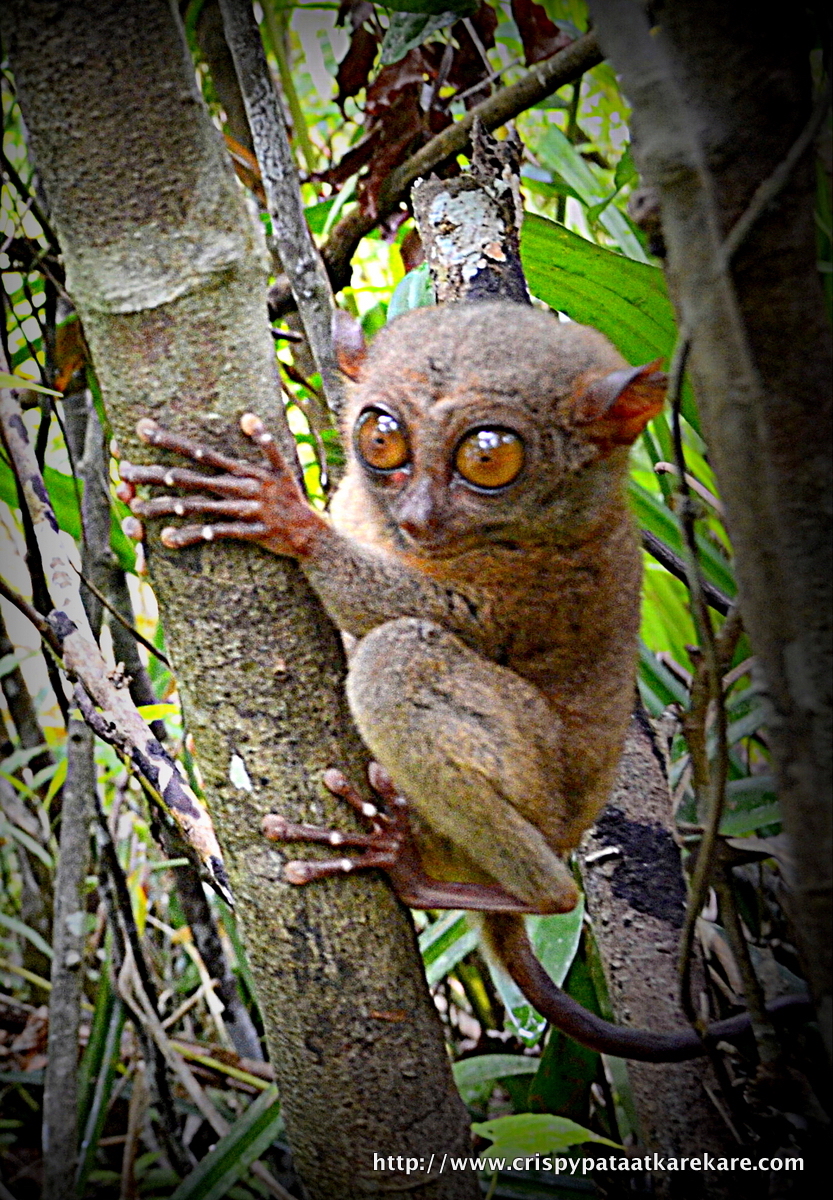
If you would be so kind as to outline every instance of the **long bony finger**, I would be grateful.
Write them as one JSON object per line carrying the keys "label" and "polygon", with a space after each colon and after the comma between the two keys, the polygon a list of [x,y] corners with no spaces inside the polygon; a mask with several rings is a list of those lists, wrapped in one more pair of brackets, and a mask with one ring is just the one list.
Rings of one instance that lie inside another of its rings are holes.
{"label": "long bony finger", "polygon": [[247,412],[241,417],[240,426],[243,433],[258,445],[262,453],[276,473],[284,474],[289,471],[289,466],[283,453],[278,446],[273,435],[257,415]]}

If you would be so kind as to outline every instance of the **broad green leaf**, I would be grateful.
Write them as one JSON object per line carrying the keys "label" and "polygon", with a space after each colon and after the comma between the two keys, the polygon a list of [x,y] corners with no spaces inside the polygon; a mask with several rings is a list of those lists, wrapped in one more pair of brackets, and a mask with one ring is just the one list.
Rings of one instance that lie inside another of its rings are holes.
{"label": "broad green leaf", "polygon": [[[591,1084],[598,1077],[599,1061],[598,1053],[576,1042],[554,1027],[550,1032],[534,1078],[530,1083],[525,1109],[541,1113],[556,1113],[563,1117],[581,1122],[586,1114]],[[598,998],[589,966],[585,956],[577,955],[564,982],[568,995],[589,1011],[599,1015]]]}
{"label": "broad green leaf", "polygon": [[573,319],[598,328],[609,337],[627,359],[635,364],[671,354],[676,336],[675,322],[661,270],[653,265],[634,261],[593,243],[553,221],[527,212],[524,217],[521,232],[521,258],[532,292],[553,308],[565,312]]}
{"label": "broad green leaf", "polygon": [[385,66],[400,61],[411,49],[420,45],[431,33],[458,20],[461,14],[451,9],[446,5],[444,10],[432,15],[424,11],[405,11],[395,12],[391,17],[381,48],[381,65]]}
{"label": "broad green leaf", "polygon": [[453,1073],[458,1086],[472,1086],[514,1075],[535,1074],[539,1061],[534,1058],[510,1054],[486,1054],[453,1063]]}
{"label": "broad green leaf", "polygon": [[606,195],[608,189],[593,172],[590,166],[558,126],[553,124],[549,126],[537,149],[537,156],[547,167],[556,172],[576,191],[589,210],[597,209],[596,217],[624,254],[635,261],[648,263],[648,257],[624,216],[617,209],[602,206],[613,197]]}
{"label": "broad green leaf", "polygon": [[[83,482],[46,465],[42,472],[44,481],[59,527],[77,541],[81,539],[81,525],[79,513],[79,505],[83,492]],[[121,567],[131,573],[135,573],[135,545],[122,531],[118,513],[115,509],[111,511],[110,543]],[[10,509],[18,508],[18,497],[15,477],[9,464],[0,458],[0,500],[6,503]],[[129,510],[122,505],[121,516],[127,516]]]}
{"label": "broad green leaf", "polygon": [[696,643],[697,639],[690,608],[689,593],[686,585],[674,577],[645,551],[644,553],[643,593],[641,635],[643,642],[654,651],[662,650],[668,652],[674,660],[686,669],[689,661],[686,646]]}
{"label": "broad green leaf", "polygon": [[526,1046],[532,1046],[538,1043],[546,1028],[546,1022],[537,1012],[502,966],[490,958],[487,962],[493,983],[506,1012],[512,1031]]}
{"label": "broad green leaf", "polygon": [[269,1147],[278,1135],[283,1123],[277,1089],[272,1085],[259,1096],[174,1191],[170,1200],[221,1200],[232,1186]]}
{"label": "broad green leaf", "polygon": [[[554,222],[533,214],[525,214],[521,232],[521,258],[530,288],[535,296],[572,319],[597,328],[609,338],[629,362],[635,365],[670,357],[676,340],[674,316],[660,268],[630,259],[594,244]],[[690,389],[685,387],[682,400],[682,414],[699,434],[699,419]]]}
{"label": "broad green leaf", "polygon": [[494,1143],[484,1154],[509,1158],[517,1156],[531,1156],[566,1151],[569,1147],[587,1142],[595,1142],[623,1150],[619,1144],[601,1136],[568,1119],[547,1114],[526,1114],[501,1117],[485,1122],[475,1124],[471,1127],[477,1135],[488,1139]]}
{"label": "broad green leaf", "polygon": [[[60,527],[76,540],[80,539],[81,531],[78,504],[83,491],[83,485],[70,476],[46,466],[43,470],[43,478]],[[7,462],[0,460],[0,499],[12,509],[18,508],[18,497],[15,478],[11,468]]]}
{"label": "broad green leaf", "polygon": [[468,1104],[476,1103],[487,1098],[497,1080],[514,1076],[535,1074],[538,1067],[539,1059],[507,1054],[485,1054],[454,1063],[452,1068],[455,1082],[463,1100]]}

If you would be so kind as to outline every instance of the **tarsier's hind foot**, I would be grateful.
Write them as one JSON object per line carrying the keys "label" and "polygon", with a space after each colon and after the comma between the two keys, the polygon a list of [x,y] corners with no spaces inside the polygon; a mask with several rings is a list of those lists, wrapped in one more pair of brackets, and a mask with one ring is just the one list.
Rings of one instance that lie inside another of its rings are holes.
{"label": "tarsier's hind foot", "polygon": [[377,868],[391,870],[397,862],[409,837],[405,801],[398,796],[388,776],[375,764],[371,764],[369,775],[371,786],[386,804],[388,811],[382,811],[374,804],[366,801],[341,771],[331,767],[324,773],[323,782],[330,792],[344,799],[371,828],[371,832],[344,831],[291,822],[280,816],[271,814],[264,818],[262,828],[264,835],[271,840],[288,843],[305,842],[329,846],[362,849],[362,854],[329,860],[291,860],[284,865],[283,877],[288,882],[299,885],[361,869]]}
{"label": "tarsier's hind foot", "polygon": [[287,843],[304,842],[329,846],[362,849],[361,854],[328,860],[291,860],[285,864],[283,874],[285,881],[298,885],[359,870],[376,868],[386,871],[400,899],[411,907],[431,909],[464,909],[495,912],[522,913],[535,911],[497,885],[436,880],[423,869],[409,823],[407,800],[398,791],[386,771],[374,761],[368,768],[368,782],[384,807],[367,802],[341,771],[331,767],[324,773],[323,782],[331,793],[344,799],[372,829],[367,833],[335,830],[292,822],[271,813],[263,819],[262,830],[268,839]]}

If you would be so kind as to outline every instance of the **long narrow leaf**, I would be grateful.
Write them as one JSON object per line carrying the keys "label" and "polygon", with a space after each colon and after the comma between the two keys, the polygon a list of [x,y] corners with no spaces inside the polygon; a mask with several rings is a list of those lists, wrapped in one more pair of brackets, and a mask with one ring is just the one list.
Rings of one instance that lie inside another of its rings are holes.
{"label": "long narrow leaf", "polygon": [[172,1194],[171,1200],[220,1200],[270,1146],[283,1126],[277,1087],[270,1086],[249,1107],[190,1174],[180,1184]]}
{"label": "long narrow leaf", "polygon": [[590,220],[597,219],[625,255],[636,261],[647,262],[647,257],[639,241],[625,218],[610,202],[613,198],[574,145],[555,124],[549,126],[538,147],[539,158],[548,167],[553,170],[576,192],[587,207]]}
{"label": "long narrow leaf", "polygon": [[52,948],[38,932],[19,919],[0,912],[0,925],[3,925],[12,932],[26,939],[43,954],[51,959],[53,955]]}

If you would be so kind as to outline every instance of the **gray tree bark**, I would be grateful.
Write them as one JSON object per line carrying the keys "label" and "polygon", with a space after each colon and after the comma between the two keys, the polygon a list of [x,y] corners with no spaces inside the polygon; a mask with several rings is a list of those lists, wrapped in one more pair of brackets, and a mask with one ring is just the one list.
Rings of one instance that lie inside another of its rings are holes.
{"label": "gray tree bark", "polygon": [[[246,940],[297,1166],[310,1195],[325,1200],[396,1192],[406,1183],[415,1197],[473,1197],[473,1177],[405,1178],[400,1171],[374,1171],[373,1154],[408,1155],[427,1163],[433,1153],[468,1152],[467,1116],[453,1085],[440,1025],[428,994],[408,916],[381,880],[363,877],[296,890],[281,882],[282,853],[260,837],[261,818],[271,809],[296,820],[332,824],[348,819],[320,784],[330,764],[363,781],[366,756],[351,726],[342,692],[343,664],[339,640],[295,566],[253,548],[227,544],[170,554],[151,536],[149,563]],[[178,18],[165,0],[20,1],[4,6],[3,29],[36,162],[65,257],[68,287],[81,316],[111,418],[124,454],[141,462],[143,451],[132,430],[142,414],[225,450],[241,443],[235,425],[241,412],[253,407],[275,426],[282,415],[272,344],[266,321],[264,257],[248,212],[197,90]]]}

